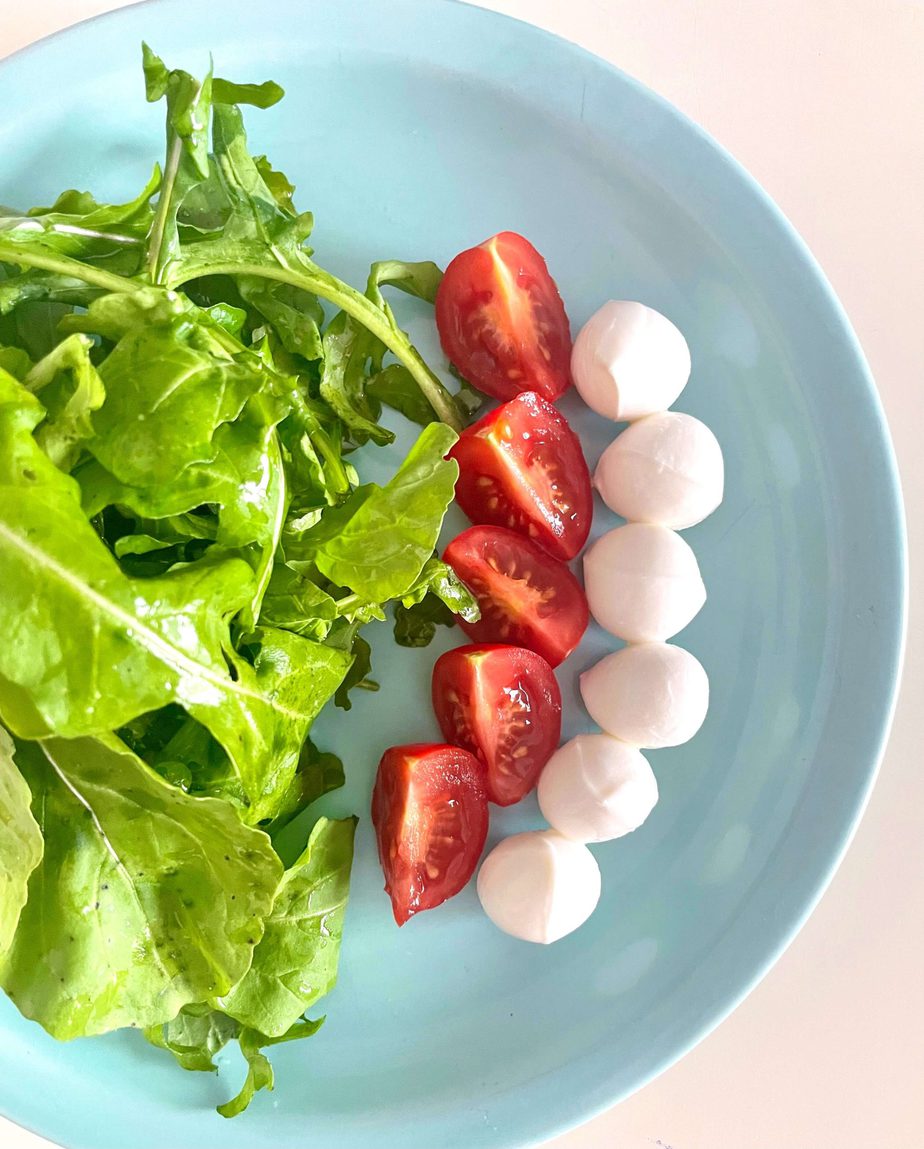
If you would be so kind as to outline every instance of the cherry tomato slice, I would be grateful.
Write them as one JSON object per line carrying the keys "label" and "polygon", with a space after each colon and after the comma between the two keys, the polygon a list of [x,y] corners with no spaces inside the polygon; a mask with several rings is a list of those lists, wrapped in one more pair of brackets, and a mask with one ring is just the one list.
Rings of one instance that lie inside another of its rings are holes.
{"label": "cherry tomato slice", "polygon": [[415,913],[434,908],[460,891],[472,876],[484,846],[488,825],[488,813],[484,765],[465,749],[443,744],[412,744],[389,748],[380,761],[372,798],[372,820],[376,832],[379,857],[385,876],[385,888],[391,899],[395,919],[400,927]]}
{"label": "cherry tomato slice", "polygon": [[552,669],[542,657],[524,648],[504,645],[465,645],[442,655],[433,667],[432,690],[434,710],[445,738],[475,754],[487,767],[488,800],[504,807],[520,801],[536,785],[540,772],[558,745],[561,731],[561,694]]}
{"label": "cherry tomato slice", "polygon": [[446,548],[444,559],[478,599],[481,615],[479,622],[469,623],[460,618],[458,623],[471,640],[483,643],[507,643],[525,647],[542,656],[554,668],[578,645],[588,623],[588,607],[582,588],[566,566],[550,556],[535,543],[505,528],[492,526],[475,526],[462,533]]}
{"label": "cherry tomato slice", "polygon": [[559,397],[570,385],[571,338],[568,319],[556,285],[541,254],[523,237],[513,232],[503,232],[456,256],[447,268],[436,295],[436,321],[444,351],[456,367],[476,388],[498,399],[510,399],[521,391],[534,390],[550,401]]}
{"label": "cherry tomato slice", "polygon": [[554,556],[563,560],[573,559],[585,544],[590,529],[593,510],[590,475],[578,438],[558,410],[536,393],[526,392],[491,412],[465,431],[450,452],[461,468],[456,488],[456,500],[472,523],[505,526],[531,538]]}

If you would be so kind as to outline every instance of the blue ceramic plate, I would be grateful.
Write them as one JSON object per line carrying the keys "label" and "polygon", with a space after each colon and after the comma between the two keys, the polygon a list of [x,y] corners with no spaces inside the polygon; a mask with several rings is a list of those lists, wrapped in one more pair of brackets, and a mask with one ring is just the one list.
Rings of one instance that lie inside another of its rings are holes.
{"label": "blue ceramic plate", "polygon": [[[521,230],[545,253],[576,326],[608,297],[638,298],[669,314],[690,340],[695,370],[678,406],[712,425],[726,451],[728,495],[719,512],[687,534],[700,559],[710,602],[681,638],[708,668],[713,688],[710,718],[692,744],[651,755],[663,796],[648,824],[629,838],[594,848],[605,878],[601,905],[586,927],[553,947],[531,947],[502,935],[482,916],[471,888],[442,910],[394,928],[366,818],[361,833],[339,985],[328,1001],[328,1025],[313,1041],[276,1050],[277,1090],[228,1123],[211,1108],[236,1089],[241,1067],[230,1059],[219,1078],[185,1073],[131,1034],[58,1045],[4,1001],[0,1007],[0,1110],[68,1146],[86,1149],[496,1149],[540,1141],[626,1096],[682,1054],[738,1002],[789,942],[833,872],[867,797],[890,719],[902,638],[904,562],[900,500],[886,426],[865,362],[840,307],[803,243],[750,178],[692,123],[614,68],[543,32],[473,8],[434,0],[274,0],[160,0],[84,24],[14,57],[0,67],[0,202],[33,205],[74,184],[115,200],[139,188],[161,150],[161,109],[142,100],[139,42],[145,37],[169,62],[202,71],[210,49],[222,74],[246,80],[278,79],[289,93],[280,108],[248,114],[252,141],[298,182],[301,205],[315,210],[318,259],[358,283],[373,258],[440,260],[503,228]],[[436,734],[426,698],[434,650],[399,651],[382,625],[373,652],[382,691],[321,720],[319,736],[344,754],[350,780],[331,808],[366,814],[374,767],[383,746]],[[568,736],[586,727],[574,681],[612,642],[593,631],[562,674]],[[565,403],[593,462],[614,431],[571,397]],[[539,823],[533,804],[494,817],[493,836]],[[437,351],[423,315],[410,320],[426,351]],[[396,460],[380,454],[370,465],[385,473]],[[596,533],[614,522],[601,508]]]}

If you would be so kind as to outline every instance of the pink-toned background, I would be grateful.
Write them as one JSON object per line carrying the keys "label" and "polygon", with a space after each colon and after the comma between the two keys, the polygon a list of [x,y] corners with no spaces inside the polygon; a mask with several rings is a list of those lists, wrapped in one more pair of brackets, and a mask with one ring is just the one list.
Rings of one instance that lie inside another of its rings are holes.
{"label": "pink-toned background", "polygon": [[[481,4],[553,30],[609,59],[668,98],[710,131],[744,163],[789,215],[825,268],[854,323],[883,396],[902,466],[911,539],[912,575],[924,557],[924,148],[924,2],[915,0],[498,0]],[[890,748],[865,820],[837,878],[808,925],[771,974],[734,1015],[683,1061],[621,1106],[553,1143],[554,1149],[900,1149],[924,1145],[924,667],[922,610],[912,581],[912,610],[904,687]],[[79,19],[122,5],[126,0],[0,0],[0,56]],[[0,1120],[1,1149],[38,1149],[49,1144]]]}

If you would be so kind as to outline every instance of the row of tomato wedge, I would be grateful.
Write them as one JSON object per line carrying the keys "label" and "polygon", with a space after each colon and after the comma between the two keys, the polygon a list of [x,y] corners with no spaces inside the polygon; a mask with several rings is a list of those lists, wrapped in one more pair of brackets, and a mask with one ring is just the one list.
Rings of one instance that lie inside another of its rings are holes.
{"label": "row of tomato wedge", "polygon": [[432,702],[446,744],[414,744],[389,748],[380,761],[373,796],[372,815],[385,882],[399,926],[416,913],[437,906],[463,888],[472,875],[484,846],[489,822],[488,803],[510,806],[532,790],[561,736],[561,694],[553,671],[579,643],[589,619],[583,590],[565,563],[584,547],[593,517],[590,477],[578,437],[552,403],[568,386],[571,343],[567,317],[556,286],[541,256],[523,237],[504,232],[455,258],[446,271],[437,299],[436,316],[443,348],[463,375],[488,394],[508,401],[465,431],[450,453],[460,466],[455,499],[473,524],[446,548],[444,559],[479,600],[480,621],[459,623],[473,643],[442,654],[433,668]]}

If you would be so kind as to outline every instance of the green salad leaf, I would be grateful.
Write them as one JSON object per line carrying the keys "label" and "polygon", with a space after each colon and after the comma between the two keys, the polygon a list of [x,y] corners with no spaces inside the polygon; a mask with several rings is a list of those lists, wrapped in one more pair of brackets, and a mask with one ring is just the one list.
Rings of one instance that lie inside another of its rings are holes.
{"label": "green salad leaf", "polygon": [[351,652],[315,642],[284,630],[261,628],[254,634],[254,668],[242,658],[235,659],[240,689],[230,705],[227,699],[217,706],[187,705],[190,714],[208,728],[227,753],[227,765],[209,778],[204,790],[234,799],[247,807],[246,820],[255,822],[274,817],[296,773],[300,751],[312,723],[340,685],[354,660]]}
{"label": "green salad leaf", "polygon": [[191,798],[165,782],[112,736],[21,744],[16,759],[33,794],[33,811],[46,843],[43,859],[30,880],[29,893],[12,945],[0,970],[0,982],[20,1010],[61,1040],[125,1027],[147,1027],[172,1019],[183,1006],[226,993],[248,971],[283,870],[265,834],[243,826],[230,805],[210,799]]}
{"label": "green salad leaf", "polygon": [[359,633],[355,624],[350,624],[337,637],[338,641],[349,642],[349,648],[353,656],[353,661],[349,671],[334,696],[335,705],[347,711],[353,708],[349,693],[356,688],[376,693],[379,689],[378,683],[370,677],[372,668],[371,647],[367,640]]}
{"label": "green salad leaf", "polygon": [[321,572],[334,583],[348,588],[365,600],[380,602],[403,596],[412,586],[435,548],[444,513],[453,499],[459,464],[444,457],[458,437],[445,424],[435,423],[425,428],[392,479],[383,487],[361,488],[343,508],[351,513],[336,512],[336,530],[322,544],[313,558]]}
{"label": "green salad leaf", "polygon": [[52,461],[62,470],[70,471],[80,456],[85,443],[95,435],[91,417],[102,405],[106,397],[105,386],[91,358],[92,341],[84,335],[74,334],[63,340],[24,376],[25,387],[34,393],[40,393],[46,417],[36,433],[36,440]]}
{"label": "green salad leaf", "polygon": [[457,616],[472,622],[478,621],[480,614],[477,600],[449,566],[434,556],[425,565],[415,583],[395,606],[394,638],[398,645],[409,647],[425,647],[433,640],[437,625],[453,626]]}
{"label": "green salad leaf", "polygon": [[274,1070],[262,1050],[277,1044],[312,1036],[325,1020],[306,1020],[303,1013],[334,986],[337,978],[345,907],[348,897],[356,818],[333,821],[323,818],[317,822],[303,854],[283,873],[262,938],[254,950],[251,968],[230,992],[214,1001],[185,1006],[174,1018],[144,1030],[148,1041],[172,1053],[182,1068],[195,1071],[215,1070],[214,1056],[236,1037],[249,1067],[241,1091],[217,1111],[227,1118],[244,1112],[258,1090],[274,1088]]}
{"label": "green salad leaf", "polygon": [[273,1038],[245,1028],[240,1031],[238,1037],[240,1048],[248,1064],[248,1073],[241,1090],[235,1098],[218,1107],[217,1111],[222,1117],[231,1118],[237,1116],[249,1106],[256,1092],[263,1089],[272,1090],[274,1086],[274,1073],[270,1060],[261,1052],[265,1047],[313,1036],[319,1030],[325,1019],[321,1018],[317,1021],[303,1020],[298,1022],[284,1035]]}
{"label": "green salad leaf", "polygon": [[[99,204],[89,193],[71,189],[62,193],[51,207],[37,207],[22,215],[0,215],[0,243],[44,252],[48,256],[74,257],[87,262],[96,271],[131,276],[140,270],[145,256],[145,240],[154,219],[152,201],[162,186],[160,169],[156,165],[152,176],[136,198],[122,205]],[[6,313],[19,303],[52,299],[85,304],[96,295],[82,276],[54,275],[49,279],[33,272],[19,277],[12,277],[0,286],[0,314]]]}
{"label": "green salad leaf", "polygon": [[179,316],[171,324],[145,324],[125,333],[101,365],[100,373],[108,400],[93,416],[92,455],[119,481],[131,486],[167,484],[181,468],[191,464],[211,462],[216,453],[214,438],[217,428],[238,418],[249,399],[261,389],[263,376],[248,364],[236,362],[217,345],[208,330]]}
{"label": "green salad leaf", "polygon": [[303,854],[285,873],[265,925],[264,936],[254,952],[252,966],[230,993],[218,999],[221,1009],[243,1025],[271,1037],[282,1037],[310,1006],[332,989],[336,979],[345,908],[348,896],[356,819],[332,821],[322,817],[316,824]]}
{"label": "green salad leaf", "polygon": [[31,812],[31,794],[13,759],[14,745],[7,732],[0,727],[0,962],[14,936],[22,909],[26,902],[28,877],[41,861],[43,850],[42,833]]}
{"label": "green salad leaf", "polygon": [[190,1071],[217,1072],[214,1058],[228,1043],[236,1038],[240,1030],[238,1023],[220,1011],[213,1009],[207,1002],[183,1007],[176,1017],[163,1024],[145,1028],[145,1037],[153,1044],[172,1053],[183,1069]]}
{"label": "green salad leaf", "polygon": [[247,1073],[240,1091],[235,1097],[217,1108],[219,1114],[227,1118],[238,1116],[247,1109],[257,1092],[264,1089],[273,1090],[275,1082],[272,1065],[262,1050],[271,1046],[313,1036],[322,1026],[324,1018],[317,1020],[299,1019],[284,1035],[273,1038],[242,1026],[237,1021],[207,1004],[185,1007],[172,1021],[144,1030],[145,1036],[152,1044],[171,1053],[182,1068],[192,1071],[216,1072],[215,1057],[231,1041],[236,1039],[247,1064]]}

